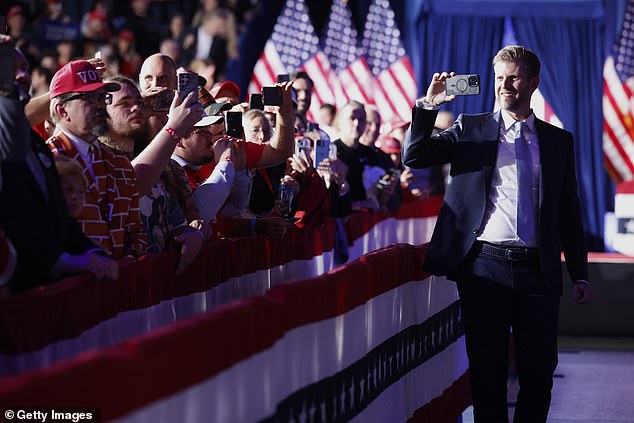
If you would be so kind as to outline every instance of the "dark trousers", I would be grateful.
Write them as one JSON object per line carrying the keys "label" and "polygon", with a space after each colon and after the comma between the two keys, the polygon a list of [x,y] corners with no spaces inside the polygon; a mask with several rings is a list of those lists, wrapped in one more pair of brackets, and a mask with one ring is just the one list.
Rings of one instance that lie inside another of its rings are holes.
{"label": "dark trousers", "polygon": [[557,332],[559,297],[548,293],[537,260],[513,261],[480,253],[471,253],[457,276],[470,370],[475,423],[508,422],[507,407],[507,385],[509,358],[509,334],[512,327],[516,362],[520,388],[516,405],[514,422],[545,423],[551,399],[552,378],[557,364]]}

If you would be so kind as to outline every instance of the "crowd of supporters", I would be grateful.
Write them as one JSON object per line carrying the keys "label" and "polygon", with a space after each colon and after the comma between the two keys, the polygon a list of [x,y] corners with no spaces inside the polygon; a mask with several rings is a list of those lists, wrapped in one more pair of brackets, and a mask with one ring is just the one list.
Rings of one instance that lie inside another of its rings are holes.
{"label": "crowd of supporters", "polygon": [[[151,15],[148,0],[133,0],[127,13],[114,9],[118,2],[95,0],[89,11],[75,10],[74,19],[60,0],[48,0],[41,13],[18,4],[7,9],[8,36],[1,36],[0,45],[15,64],[6,84],[0,87],[0,281],[5,293],[23,291],[80,272],[91,272],[97,279],[118,277],[119,264],[152,252],[179,251],[177,274],[184,272],[207,240],[258,234],[282,238],[289,229],[321,224],[328,218],[344,219],[356,210],[396,211],[403,200],[442,193],[446,176],[441,169],[422,172],[404,168],[400,160],[401,146],[407,134],[408,122],[383,122],[375,106],[350,101],[338,111],[333,105],[324,105],[316,123],[307,118],[314,86],[307,74],[299,70],[272,90],[279,94],[277,106],[243,102],[239,87],[224,78],[227,60],[235,56],[239,27],[250,18],[253,7],[248,4],[204,0],[197,10],[187,9],[187,2],[159,2]],[[347,260],[345,248],[336,251],[337,261]],[[191,91],[183,90],[187,80],[194,80]],[[170,20],[154,21],[160,15],[171,16]]]}

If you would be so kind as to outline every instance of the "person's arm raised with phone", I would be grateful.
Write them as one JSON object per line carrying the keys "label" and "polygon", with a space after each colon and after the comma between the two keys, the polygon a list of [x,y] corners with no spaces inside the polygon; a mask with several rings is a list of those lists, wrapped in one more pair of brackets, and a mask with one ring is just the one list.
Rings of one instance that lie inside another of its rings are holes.
{"label": "person's arm raised with phone", "polygon": [[294,142],[294,130],[292,104],[291,92],[292,88],[292,82],[288,82],[281,84],[276,84],[282,89],[282,104],[278,107],[276,119],[276,129],[274,134],[269,143],[265,145],[261,157],[254,167],[259,168],[269,167],[283,162],[293,154]]}
{"label": "person's arm raised with phone", "polygon": [[202,118],[202,107],[198,100],[196,93],[192,92],[185,97],[175,95],[169,110],[167,122],[138,156],[131,162],[137,174],[140,192],[147,192],[159,178],[170,158],[179,139]]}

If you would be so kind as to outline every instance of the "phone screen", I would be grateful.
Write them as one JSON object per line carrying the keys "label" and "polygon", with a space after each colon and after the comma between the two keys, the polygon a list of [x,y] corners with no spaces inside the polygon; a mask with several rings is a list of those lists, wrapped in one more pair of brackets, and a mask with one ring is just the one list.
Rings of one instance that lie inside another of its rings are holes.
{"label": "phone screen", "polygon": [[228,111],[226,115],[226,132],[228,136],[241,139],[244,138],[244,132],[242,124],[242,112]]}
{"label": "phone screen", "polygon": [[275,86],[264,86],[262,88],[263,104],[273,106],[280,106],[282,103],[282,91],[281,87]]}

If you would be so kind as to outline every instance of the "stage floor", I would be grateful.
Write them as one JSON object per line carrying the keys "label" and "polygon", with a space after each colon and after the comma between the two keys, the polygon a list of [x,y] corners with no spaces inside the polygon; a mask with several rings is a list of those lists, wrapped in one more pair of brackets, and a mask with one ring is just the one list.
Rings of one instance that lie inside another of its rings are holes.
{"label": "stage floor", "polygon": [[[634,423],[634,350],[634,338],[582,338],[560,337],[559,362],[554,381],[553,394],[548,423]],[[513,401],[518,388],[516,380],[509,380],[509,402]],[[472,423],[474,418],[470,407],[463,415],[463,423]],[[514,408],[509,406],[509,416],[511,422]]]}

